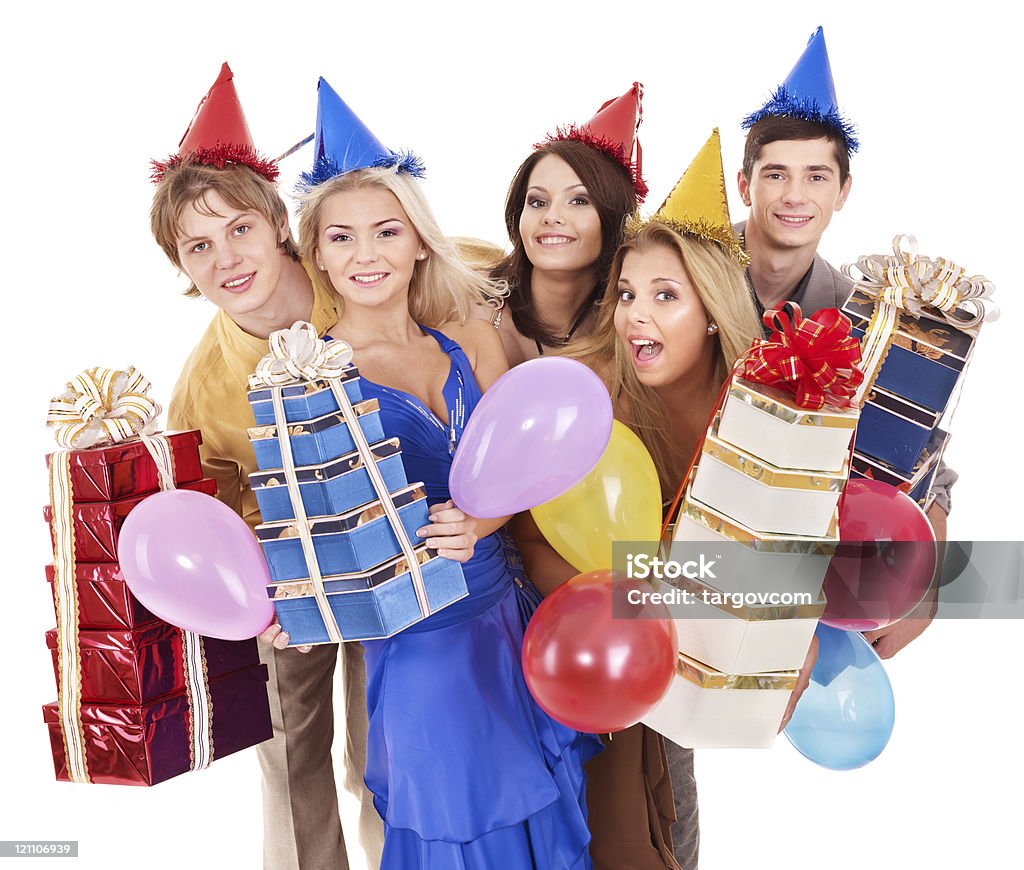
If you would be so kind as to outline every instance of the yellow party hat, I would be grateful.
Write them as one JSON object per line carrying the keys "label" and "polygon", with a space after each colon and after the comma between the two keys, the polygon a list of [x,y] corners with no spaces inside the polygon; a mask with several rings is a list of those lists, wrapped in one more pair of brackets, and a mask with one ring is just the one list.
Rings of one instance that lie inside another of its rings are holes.
{"label": "yellow party hat", "polygon": [[715,129],[652,218],[668,225],[678,232],[692,235],[719,244],[745,267],[749,261],[742,245],[732,230],[725,185],[719,131]]}

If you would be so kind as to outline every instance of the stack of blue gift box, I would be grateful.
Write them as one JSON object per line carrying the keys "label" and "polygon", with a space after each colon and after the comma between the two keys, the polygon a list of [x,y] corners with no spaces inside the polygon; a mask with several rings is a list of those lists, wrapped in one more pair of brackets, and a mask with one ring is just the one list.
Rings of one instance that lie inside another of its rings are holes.
{"label": "stack of blue gift box", "polygon": [[[342,640],[367,640],[391,636],[468,594],[460,564],[440,557],[420,542],[415,531],[429,523],[426,495],[422,483],[408,484],[398,439],[385,438],[377,400],[363,400],[357,368],[348,365],[334,383],[348,404],[370,449],[361,451],[328,380],[302,381],[276,388],[254,382],[248,396],[257,425],[249,430],[259,470],[248,476],[264,522],[255,529],[270,570],[272,584],[267,591],[274,600],[279,622],[293,645],[332,642],[319,601],[326,599]],[[387,490],[385,505],[369,473],[368,463],[375,464]],[[295,485],[288,485],[283,450],[289,450],[294,466]],[[419,596],[407,553],[414,555],[423,581]],[[273,389],[281,390],[284,421],[275,418]],[[409,542],[404,548],[388,513],[397,517]],[[299,513],[304,514],[312,546],[304,546]],[[317,574],[325,595],[316,594]],[[313,571],[308,563],[310,556],[317,562]]]}
{"label": "stack of blue gift box", "polygon": [[[925,509],[930,503],[931,486],[950,435],[939,426],[951,404],[974,348],[977,330],[960,330],[946,322],[901,312],[884,362],[863,406],[856,435],[851,477],[872,478],[892,485],[905,492]],[[853,333],[861,339],[869,327],[876,305],[872,296],[856,288],[841,309],[853,322]]]}

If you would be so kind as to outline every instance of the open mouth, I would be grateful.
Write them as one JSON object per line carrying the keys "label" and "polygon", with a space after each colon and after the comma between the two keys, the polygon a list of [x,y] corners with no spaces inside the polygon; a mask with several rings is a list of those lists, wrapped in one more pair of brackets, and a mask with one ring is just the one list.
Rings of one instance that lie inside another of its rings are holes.
{"label": "open mouth", "polygon": [[646,338],[631,338],[630,343],[633,360],[635,364],[642,367],[652,362],[659,356],[663,349],[662,343]]}
{"label": "open mouth", "polygon": [[241,293],[246,291],[251,285],[256,273],[252,272],[247,274],[235,277],[222,283],[222,288],[232,293]]}
{"label": "open mouth", "polygon": [[383,282],[391,273],[386,272],[376,272],[372,273],[363,273],[352,275],[349,279],[360,286],[371,287],[376,286]]}

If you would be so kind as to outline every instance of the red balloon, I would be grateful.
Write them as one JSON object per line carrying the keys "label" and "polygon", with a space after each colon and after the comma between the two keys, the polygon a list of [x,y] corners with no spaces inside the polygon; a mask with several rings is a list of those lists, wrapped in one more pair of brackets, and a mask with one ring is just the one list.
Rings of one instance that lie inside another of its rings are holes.
{"label": "red balloon", "polygon": [[668,689],[675,672],[678,649],[674,624],[664,604],[630,603],[630,591],[651,592],[652,588],[643,581],[626,578],[624,574],[605,569],[578,575],[546,597],[532,617],[524,637],[522,663],[527,685],[539,705],[553,718],[573,729],[593,733],[618,732],[636,723],[658,704]]}
{"label": "red balloon", "polygon": [[835,628],[858,631],[867,631],[884,627],[906,616],[920,603],[929,587],[935,571],[937,554],[934,533],[925,513],[911,498],[891,485],[868,479],[849,480],[841,505],[839,519],[840,541],[825,577],[824,586],[827,603],[822,622]]}

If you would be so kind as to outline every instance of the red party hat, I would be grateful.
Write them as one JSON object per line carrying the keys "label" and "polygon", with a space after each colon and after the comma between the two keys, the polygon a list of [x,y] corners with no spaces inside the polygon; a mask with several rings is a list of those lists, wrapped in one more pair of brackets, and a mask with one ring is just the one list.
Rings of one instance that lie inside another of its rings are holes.
{"label": "red party hat", "polygon": [[647,195],[648,189],[642,177],[642,150],[637,137],[637,131],[642,120],[642,107],[643,85],[635,81],[626,93],[603,104],[593,118],[581,125],[572,125],[558,129],[535,147],[541,147],[548,142],[571,139],[583,142],[596,148],[624,167],[631,174],[638,202],[642,202]]}
{"label": "red party hat", "polygon": [[278,168],[275,162],[261,157],[256,151],[233,81],[233,73],[225,61],[216,80],[200,102],[193,117],[180,142],[178,152],[165,161],[153,161],[152,181],[159,182],[169,168],[185,160],[220,168],[230,164],[245,165],[271,182],[277,179]]}

